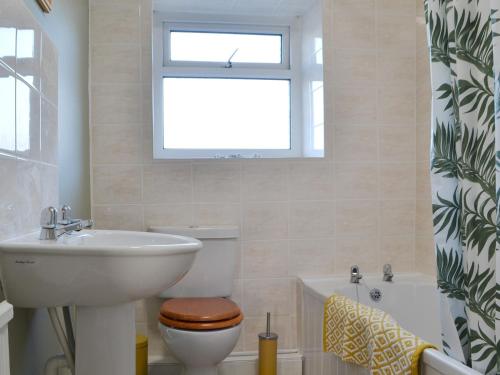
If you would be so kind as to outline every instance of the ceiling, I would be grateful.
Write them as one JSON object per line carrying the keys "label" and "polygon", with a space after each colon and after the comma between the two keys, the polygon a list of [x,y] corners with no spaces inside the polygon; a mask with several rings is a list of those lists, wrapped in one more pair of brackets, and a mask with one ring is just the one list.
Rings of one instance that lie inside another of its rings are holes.
{"label": "ceiling", "polygon": [[245,16],[269,16],[286,17],[299,16],[304,14],[319,0],[154,0],[154,9],[159,11],[185,13],[210,14],[232,15]]}

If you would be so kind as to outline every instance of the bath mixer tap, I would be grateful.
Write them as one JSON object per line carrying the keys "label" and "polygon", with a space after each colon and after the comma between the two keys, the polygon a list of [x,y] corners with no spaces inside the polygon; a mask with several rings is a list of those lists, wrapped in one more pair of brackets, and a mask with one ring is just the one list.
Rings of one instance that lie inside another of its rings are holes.
{"label": "bath mixer tap", "polygon": [[58,221],[58,213],[57,209],[51,206],[42,210],[40,222],[41,228],[39,239],[42,240],[54,240],[63,234],[88,228],[91,228],[94,224],[93,220],[71,219],[71,208],[65,204],[61,210],[62,214],[62,219]]}
{"label": "bath mixer tap", "polygon": [[391,264],[385,264],[383,267],[383,281],[390,282],[392,282],[393,277],[392,268]]}
{"label": "bath mixer tap", "polygon": [[351,266],[351,271],[350,282],[352,283],[359,284],[360,279],[362,279],[362,275],[360,273],[359,267],[358,265],[355,265]]}

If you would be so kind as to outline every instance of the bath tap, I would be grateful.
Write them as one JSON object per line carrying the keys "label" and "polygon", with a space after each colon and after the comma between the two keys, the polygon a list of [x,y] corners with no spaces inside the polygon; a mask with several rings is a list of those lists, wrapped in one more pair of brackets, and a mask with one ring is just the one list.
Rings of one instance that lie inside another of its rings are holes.
{"label": "bath tap", "polygon": [[362,276],[360,273],[359,267],[358,265],[354,265],[352,266],[351,267],[351,271],[350,282],[353,283],[358,284],[360,280],[361,278],[362,280]]}
{"label": "bath tap", "polygon": [[383,267],[383,281],[390,282],[392,282],[393,276],[394,276],[392,272],[392,266],[389,264],[385,264]]}
{"label": "bath tap", "polygon": [[72,219],[71,216],[71,209],[68,205],[64,205],[61,210],[62,214],[62,219],[58,222],[58,213],[57,209],[51,206],[42,210],[40,222],[41,228],[39,239],[42,240],[54,240],[63,234],[88,228],[91,228],[94,224],[93,220],[89,219],[90,220]]}

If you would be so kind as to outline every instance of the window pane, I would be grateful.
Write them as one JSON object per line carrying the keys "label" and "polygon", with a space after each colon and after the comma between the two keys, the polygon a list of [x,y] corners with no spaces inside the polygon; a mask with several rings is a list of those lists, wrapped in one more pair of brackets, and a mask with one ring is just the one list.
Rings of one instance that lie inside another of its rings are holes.
{"label": "window pane", "polygon": [[231,61],[235,63],[273,63],[280,64],[282,60],[281,39],[281,35],[244,34],[172,31],[170,34],[171,38],[170,52],[172,61],[225,62],[227,62],[233,53],[237,50]]}
{"label": "window pane", "polygon": [[164,78],[164,147],[168,149],[290,149],[290,82],[286,80],[196,78]]}

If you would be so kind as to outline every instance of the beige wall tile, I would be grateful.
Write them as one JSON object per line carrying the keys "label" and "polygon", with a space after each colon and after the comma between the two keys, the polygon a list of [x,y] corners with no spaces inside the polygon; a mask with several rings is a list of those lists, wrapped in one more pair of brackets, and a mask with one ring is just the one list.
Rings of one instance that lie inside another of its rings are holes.
{"label": "beige wall tile", "polygon": [[194,204],[194,223],[197,225],[238,225],[241,229],[241,208],[240,204],[210,203],[202,204]]}
{"label": "beige wall tile", "polygon": [[142,120],[141,90],[141,86],[132,84],[125,83],[118,85],[93,85],[91,89],[92,91],[91,101],[92,107],[91,116],[93,125],[106,124],[140,124]]}
{"label": "beige wall tile", "polygon": [[365,49],[359,50],[346,48],[346,49],[334,49],[333,76],[334,82],[341,86],[353,86],[358,87],[376,85],[376,52],[372,49]]}
{"label": "beige wall tile", "polygon": [[289,168],[289,180],[290,200],[329,200],[333,199],[334,193],[334,182],[333,173],[334,171],[333,164],[324,162],[291,162]]}
{"label": "beige wall tile", "polygon": [[174,163],[166,165],[144,165],[143,174],[144,203],[184,203],[191,202],[193,194],[191,165],[187,161],[186,163]]}
{"label": "beige wall tile", "polygon": [[140,20],[140,8],[135,4],[125,4],[121,3],[110,4],[96,3],[90,7],[91,15],[90,17],[91,21],[90,32],[91,30],[91,43],[139,43],[141,39]]}
{"label": "beige wall tile", "polygon": [[247,317],[265,317],[266,312],[270,312],[275,315],[288,315],[291,310],[291,287],[289,279],[253,279],[243,281],[243,309]]}
{"label": "beige wall tile", "polygon": [[415,162],[415,128],[411,127],[383,126],[379,128],[380,136],[380,160],[383,162]]}
{"label": "beige wall tile", "polygon": [[409,234],[414,233],[415,219],[415,200],[394,200],[390,201],[386,200],[381,202],[381,212],[380,212],[382,223],[381,222],[382,235],[386,236],[401,235],[402,233]]}
{"label": "beige wall tile", "polygon": [[382,199],[414,199],[416,190],[415,183],[416,178],[415,171],[415,163],[385,163],[380,165],[380,190]]}
{"label": "beige wall tile", "polygon": [[430,153],[431,131],[431,125],[430,123],[417,126],[416,131],[416,161],[425,161],[427,162],[430,158]]}
{"label": "beige wall tile", "polygon": [[293,276],[307,276],[330,275],[334,273],[335,251],[334,249],[335,245],[334,239],[315,239],[314,241],[308,240],[290,240],[290,268],[289,273]]}
{"label": "beige wall tile", "polygon": [[417,199],[431,199],[431,177],[430,172],[431,174],[430,166],[429,162],[418,162],[416,165],[417,176],[416,179],[416,193]]}
{"label": "beige wall tile", "polygon": [[348,275],[351,266],[357,264],[360,268],[361,272],[372,272],[376,271],[379,260],[379,253],[377,237],[368,235],[362,236],[342,236],[340,235],[335,238],[335,247],[336,251],[335,262],[335,268],[337,273]]}
{"label": "beige wall tile", "polygon": [[427,199],[417,199],[416,204],[416,236],[424,236],[431,237],[434,232],[433,224],[432,203],[430,197]]}
{"label": "beige wall tile", "polygon": [[112,166],[95,166],[93,170],[93,200],[94,204],[133,203],[139,203],[142,198],[141,180],[142,168],[139,166],[127,166],[116,165]]}
{"label": "beige wall tile", "polygon": [[377,97],[377,91],[375,88],[365,87],[357,87],[343,86],[341,87],[335,87],[333,92],[334,122],[334,126],[365,125],[375,124],[377,115],[377,102],[373,99]]}
{"label": "beige wall tile", "polygon": [[415,50],[386,49],[385,46],[381,46],[377,51],[377,79],[379,84],[384,85],[408,85],[415,88],[416,80],[416,76],[415,71],[416,67],[415,56]]}
{"label": "beige wall tile", "polygon": [[415,127],[415,92],[414,88],[403,85],[400,86],[387,86],[379,88],[377,98],[377,120],[379,124],[384,125],[411,126]]}
{"label": "beige wall tile", "polygon": [[377,196],[378,178],[377,163],[343,163],[341,164],[336,164],[335,179],[337,185],[336,188],[336,194],[338,199],[373,199]]}
{"label": "beige wall tile", "polygon": [[374,48],[375,44],[375,4],[373,0],[336,0],[333,4],[333,45],[337,48],[352,48],[367,49]]}
{"label": "beige wall tile", "polygon": [[339,235],[376,235],[379,225],[378,220],[379,213],[377,200],[373,199],[374,200],[358,200],[336,201],[336,233]]}
{"label": "beige wall tile", "polygon": [[416,236],[415,256],[416,268],[418,272],[420,272],[431,275],[436,275],[436,260],[434,240],[433,237],[424,237]]}
{"label": "beige wall tile", "polygon": [[416,122],[418,126],[431,127],[432,122],[433,120],[431,114],[431,96],[430,92],[426,88],[421,90],[417,90],[416,111]]}
{"label": "beige wall tile", "polygon": [[141,127],[135,126],[120,126],[101,126],[93,127],[92,132],[92,143],[93,151],[92,156],[94,164],[123,164],[138,163],[142,161],[142,134]]}
{"label": "beige wall tile", "polygon": [[247,241],[242,243],[242,250],[243,259],[242,261],[243,267],[242,278],[271,278],[284,277],[288,275],[289,262],[288,261],[288,241],[284,240],[278,241]]}
{"label": "beige wall tile", "polygon": [[96,83],[137,83],[141,82],[140,67],[140,45],[136,44],[98,44],[91,47],[91,62],[92,66],[91,73],[91,82]]}
{"label": "beige wall tile", "polygon": [[[396,17],[392,14],[385,13],[379,13],[378,17],[377,38],[378,45],[384,48],[389,48],[401,51],[415,51],[416,36],[416,32],[415,28],[409,26],[415,24],[415,11],[413,10],[406,16],[400,15]],[[402,0],[403,4],[406,0]]]}
{"label": "beige wall tile", "polygon": [[146,228],[153,226],[187,226],[192,225],[193,219],[193,208],[191,204],[175,204],[161,205],[156,204],[152,205],[144,205],[144,223]]}
{"label": "beige wall tile", "polygon": [[[378,0],[376,3],[377,14],[391,14],[403,16],[409,16],[415,14],[416,9],[415,8],[415,0]],[[416,2],[422,2],[424,1],[418,0]]]}
{"label": "beige wall tile", "polygon": [[238,163],[195,163],[193,167],[194,201],[197,202],[236,202],[240,201],[241,176],[241,165]]}
{"label": "beige wall tile", "polygon": [[335,129],[334,138],[334,145],[335,161],[338,162],[369,161],[374,162],[378,160],[378,137],[377,128],[372,126],[351,126],[349,127],[339,127]]}
{"label": "beige wall tile", "polygon": [[244,205],[243,210],[242,235],[244,240],[286,239],[288,235],[288,207],[286,203],[248,203]]}
{"label": "beige wall tile", "polygon": [[333,237],[335,230],[335,207],[333,202],[329,201],[299,201],[295,202],[291,202],[290,207],[289,238],[325,238]]}
{"label": "beige wall tile", "polygon": [[414,271],[414,247],[415,249],[414,240],[415,240],[414,236],[410,234],[411,235],[391,236],[389,237],[385,236],[381,238],[380,259],[380,263],[383,264],[390,263],[393,268],[393,272],[410,272]]}
{"label": "beige wall tile", "polygon": [[261,160],[258,162],[243,163],[242,172],[241,196],[243,201],[280,201],[287,200],[288,192],[288,171],[287,164],[283,162],[269,162]]}
{"label": "beige wall tile", "polygon": [[92,207],[92,217],[95,221],[97,228],[103,229],[126,230],[140,231],[144,230],[143,219],[143,210],[142,206],[136,205],[126,205],[122,206],[96,206]]}

